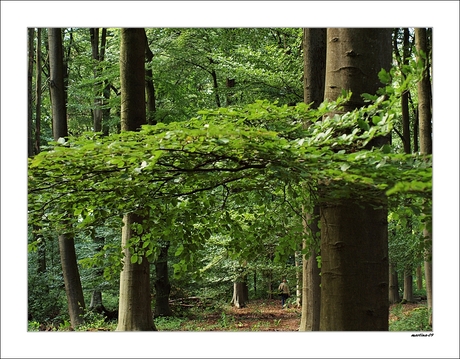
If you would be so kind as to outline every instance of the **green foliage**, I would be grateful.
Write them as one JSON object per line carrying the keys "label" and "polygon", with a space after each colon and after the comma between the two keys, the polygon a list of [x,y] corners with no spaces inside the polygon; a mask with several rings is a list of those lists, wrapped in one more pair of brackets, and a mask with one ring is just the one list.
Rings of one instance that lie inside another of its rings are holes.
{"label": "green foliage", "polygon": [[181,327],[184,322],[186,322],[186,319],[182,318],[174,317],[156,317],[154,321],[156,327],[158,331],[175,331],[180,330]]}
{"label": "green foliage", "polygon": [[[313,197],[323,188],[321,200],[335,202],[352,198],[363,201],[386,195],[390,211],[390,258],[402,266],[407,262],[420,260],[425,243],[420,235],[420,227],[431,224],[432,156],[400,154],[401,141],[368,150],[366,146],[375,138],[387,135],[400,124],[400,95],[415,85],[424,69],[422,62],[409,61],[409,65],[378,73],[384,86],[378,94],[362,94],[369,105],[353,112],[332,116],[352,95],[345,93],[336,102],[324,102],[315,110],[302,103],[301,29],[146,29],[148,42],[155,57],[145,66],[152,69],[156,97],[155,126],[146,126],[138,133],[119,133],[118,29],[108,29],[106,60],[96,64],[92,61],[88,29],[65,30],[65,49],[69,73],[68,94],[69,130],[73,136],[60,142],[52,143],[50,103],[45,90],[42,105],[42,153],[29,160],[29,224],[37,226],[35,235],[45,234],[55,241],[58,233],[74,233],[85,293],[100,288],[113,306],[117,306],[118,283],[122,262],[119,238],[123,215],[134,211],[145,220],[132,226],[135,235],[129,244],[132,262],[157,260],[159,246],[166,242],[171,246],[169,260],[172,281],[181,291],[214,298],[228,298],[231,294],[231,283],[237,278],[250,278],[256,272],[258,293],[251,293],[254,297],[267,295],[268,281],[263,274],[294,277],[293,253],[299,250],[303,238],[302,207],[318,200]],[[29,267],[29,308],[39,321],[59,320],[65,304],[58,260],[39,279]],[[111,95],[101,108],[110,109],[109,136],[92,133],[92,112],[95,108],[94,96],[107,84],[112,85]],[[29,262],[34,263],[41,238],[29,240]],[[105,238],[102,246],[93,242],[94,236]],[[227,79],[235,79],[235,87],[227,87]],[[413,231],[407,231],[408,222]]]}
{"label": "green foliage", "polygon": [[37,321],[29,321],[28,324],[28,332],[34,332],[39,331],[40,323]]}
{"label": "green foliage", "polygon": [[415,308],[408,312],[404,312],[404,307],[400,304],[394,307],[392,314],[396,316],[397,319],[389,323],[389,331],[431,331],[432,329],[429,323],[429,316],[430,310],[425,306],[420,306]]}

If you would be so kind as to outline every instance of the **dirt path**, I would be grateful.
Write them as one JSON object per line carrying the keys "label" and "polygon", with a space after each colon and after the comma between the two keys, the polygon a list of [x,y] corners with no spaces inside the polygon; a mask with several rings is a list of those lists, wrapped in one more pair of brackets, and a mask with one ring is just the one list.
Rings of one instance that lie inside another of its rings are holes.
{"label": "dirt path", "polygon": [[276,300],[259,300],[255,301],[250,301],[245,308],[239,309],[231,307],[219,315],[215,314],[209,315],[203,320],[202,325],[209,328],[214,331],[218,330],[229,331],[298,331],[301,315],[301,309],[294,306],[283,309],[281,307],[280,301]]}

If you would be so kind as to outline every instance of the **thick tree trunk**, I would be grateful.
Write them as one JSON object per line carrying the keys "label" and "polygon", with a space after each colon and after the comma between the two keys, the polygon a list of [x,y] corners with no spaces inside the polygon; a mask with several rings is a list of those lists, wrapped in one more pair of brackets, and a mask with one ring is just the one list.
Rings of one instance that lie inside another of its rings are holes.
{"label": "thick tree trunk", "polygon": [[321,311],[320,330],[331,331],[347,331],[351,330],[362,331],[376,330],[381,331],[388,330],[388,257],[387,228],[386,224],[387,212],[385,208],[375,209],[369,203],[355,203],[351,202],[332,206],[322,206],[321,211],[321,236],[322,240],[321,249]]}
{"label": "thick tree trunk", "polygon": [[246,306],[247,300],[247,294],[248,292],[247,287],[247,283],[242,281],[237,281],[239,282],[234,282],[234,286],[233,295],[231,303],[237,308],[243,308]]}
{"label": "thick tree trunk", "polygon": [[317,108],[323,101],[324,95],[325,77],[326,55],[326,28],[303,28],[303,47],[304,69],[304,102],[308,104],[312,103],[312,108]]}
{"label": "thick tree trunk", "polygon": [[53,135],[54,139],[64,138],[68,136],[67,122],[66,105],[65,97],[64,78],[63,52],[61,28],[49,28],[48,30],[50,69],[50,87],[52,102],[53,126]]}
{"label": "thick tree trunk", "polygon": [[[316,257],[320,254],[320,244],[317,235],[319,232],[318,224],[319,218],[319,206],[314,204],[313,213],[303,213],[310,222],[310,229],[305,222],[304,225],[305,230],[310,233],[311,242],[309,248],[311,252],[310,257],[303,256],[303,285],[301,321],[299,331],[319,331],[321,295],[321,278]],[[326,55],[326,43],[327,28],[304,28],[303,33],[304,84],[304,103],[311,104],[312,108],[316,108],[323,102],[325,87]]]}
{"label": "thick tree trunk", "polygon": [[[304,223],[305,230],[309,232],[310,242],[309,248],[311,253],[308,257],[304,254],[303,267],[303,282],[302,305],[300,331],[318,331],[320,327],[321,284],[320,268],[318,267],[317,256],[320,255],[320,245],[319,236],[320,230],[318,226],[320,210],[319,211],[319,206],[315,205],[313,210],[313,214],[307,214],[306,220],[310,223],[308,228],[306,223]],[[308,247],[305,240],[303,244],[305,250]]]}
{"label": "thick tree trunk", "polygon": [[[130,240],[134,234],[131,227],[132,223],[142,223],[142,217],[133,213],[125,215],[123,219],[124,223],[122,234],[122,247],[124,255],[123,268],[120,277],[119,317],[117,331],[147,331],[156,330],[154,325],[151,307],[150,278],[149,262],[146,257],[141,257],[142,263],[131,263],[131,253],[128,247]],[[122,28],[121,32],[120,63],[121,103],[121,131],[135,131],[140,129],[142,125],[146,123],[145,98],[144,86],[145,82],[145,32],[143,28]]]}
{"label": "thick tree trunk", "polygon": [[391,304],[398,303],[400,302],[399,289],[398,277],[394,264],[390,264],[389,275],[389,303]]}
{"label": "thick tree trunk", "polygon": [[[56,141],[60,138],[66,138],[68,135],[67,127],[66,104],[66,99],[64,81],[63,49],[62,44],[62,36],[60,28],[48,28],[50,71],[50,86],[52,102],[53,128],[53,136]],[[85,306],[77,262],[73,235],[67,234],[61,234],[58,239],[61,261],[71,323],[74,328],[79,325],[84,321],[82,316]]]}
{"label": "thick tree trunk", "polygon": [[171,287],[169,280],[168,267],[168,255],[169,243],[165,243],[160,247],[160,252],[158,258],[155,263],[156,274],[155,287],[156,294],[155,313],[155,317],[162,316],[172,316],[172,312],[169,303],[169,298]]}
{"label": "thick tree trunk", "polygon": [[[321,309],[320,330],[329,331],[347,331],[351,330],[364,331],[376,330],[381,331],[388,330],[389,305],[388,300],[388,281],[389,277],[387,215],[386,199],[382,196],[374,195],[374,199],[358,202],[352,198],[337,198],[333,203],[324,201],[321,205]],[[334,100],[340,96],[343,90],[350,90],[352,94],[350,101],[344,105],[344,111],[351,111],[364,105],[361,93],[375,94],[381,85],[378,74],[382,68],[389,70],[391,63],[391,29],[333,28],[327,30],[327,53],[325,99]],[[379,140],[370,144],[379,146],[385,141]]]}
{"label": "thick tree trunk", "polygon": [[151,331],[155,330],[151,308],[150,281],[149,264],[148,260],[144,257],[141,264],[135,263],[131,263],[131,253],[127,247],[130,239],[134,236],[131,226],[134,223],[140,223],[142,218],[132,213],[124,216],[123,220],[124,224],[122,232],[122,245],[124,256],[124,263],[120,278],[119,313],[117,331]]}
{"label": "thick tree trunk", "polygon": [[[431,85],[429,69],[430,67],[429,59],[430,53],[428,44],[427,31],[425,28],[415,28],[415,35],[416,48],[419,53],[422,52],[426,54],[426,61],[419,54],[417,61],[425,61],[425,69],[423,78],[418,84],[418,104],[419,122],[420,148],[420,152],[424,154],[432,154],[432,122],[431,99]],[[432,325],[432,312],[433,314],[432,302],[432,232],[426,227],[423,232],[426,243],[426,248],[424,265],[425,269],[425,276],[427,296],[427,304],[430,311],[430,325]]]}

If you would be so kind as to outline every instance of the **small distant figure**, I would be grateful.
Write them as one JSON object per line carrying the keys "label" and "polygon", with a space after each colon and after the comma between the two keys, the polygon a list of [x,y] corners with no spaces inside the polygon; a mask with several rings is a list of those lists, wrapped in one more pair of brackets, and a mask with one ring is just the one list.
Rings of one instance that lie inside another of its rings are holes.
{"label": "small distant figure", "polygon": [[286,301],[289,297],[290,296],[290,292],[289,287],[286,281],[286,279],[283,279],[281,284],[279,285],[278,289],[280,293],[281,297],[282,304],[282,308],[284,308],[286,305]]}

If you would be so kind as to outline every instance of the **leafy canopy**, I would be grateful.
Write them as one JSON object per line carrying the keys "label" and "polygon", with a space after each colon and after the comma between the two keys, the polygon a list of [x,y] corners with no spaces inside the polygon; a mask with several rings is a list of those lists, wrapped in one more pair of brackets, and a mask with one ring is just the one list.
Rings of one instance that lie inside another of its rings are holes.
{"label": "leafy canopy", "polygon": [[[374,138],[390,133],[395,115],[390,108],[396,97],[381,95],[364,108],[340,115],[325,116],[338,110],[349,98],[350,94],[345,94],[335,102],[325,102],[317,109],[311,109],[308,105],[282,106],[264,101],[259,101],[241,108],[233,107],[204,111],[191,121],[145,126],[138,132],[124,132],[104,137],[100,134],[88,133],[81,137],[57,140],[49,150],[29,159],[29,222],[40,227],[53,226],[60,233],[103,222],[110,217],[121,217],[124,213],[145,211],[146,223],[137,224],[136,230],[143,240],[133,244],[134,253],[154,255],[154,246],[149,244],[157,238],[168,238],[174,223],[182,216],[183,228],[196,222],[198,213],[211,214],[202,218],[204,230],[173,235],[182,238],[192,238],[192,247],[209,237],[217,213],[209,213],[218,205],[223,206],[226,197],[248,192],[281,193],[288,187],[292,196],[301,195],[305,190],[327,185],[327,195],[322,199],[337,202],[344,198],[358,200],[379,198],[385,191],[388,196],[403,193],[431,200],[431,157],[392,153],[389,145],[369,150],[364,147]],[[158,225],[161,212],[165,213],[164,218],[169,225]],[[224,214],[224,223],[232,221]]]}

